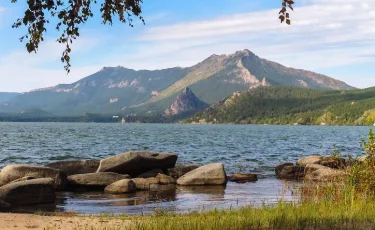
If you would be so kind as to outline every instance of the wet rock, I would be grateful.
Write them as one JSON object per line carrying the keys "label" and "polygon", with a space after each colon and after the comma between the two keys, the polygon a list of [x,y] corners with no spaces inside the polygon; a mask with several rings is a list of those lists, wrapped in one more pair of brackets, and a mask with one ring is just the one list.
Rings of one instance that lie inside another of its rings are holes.
{"label": "wet rock", "polygon": [[329,168],[340,169],[344,169],[346,166],[346,160],[344,158],[340,157],[328,156],[330,157],[322,157],[320,161],[317,162],[317,164],[318,164],[329,167]]}
{"label": "wet rock", "polygon": [[145,178],[148,182],[150,185],[155,184],[159,184],[159,178],[153,177],[149,178]]}
{"label": "wet rock", "polygon": [[104,191],[107,193],[122,194],[127,193],[131,193],[136,192],[137,188],[135,182],[132,180],[128,179],[124,179],[119,181],[118,181],[111,184],[106,187],[105,187]]}
{"label": "wet rock", "polygon": [[137,178],[146,178],[155,177],[159,174],[164,174],[164,172],[160,169],[155,169],[151,170],[147,172],[141,174],[136,177]]}
{"label": "wet rock", "polygon": [[302,158],[298,160],[297,161],[297,165],[304,166],[308,164],[317,164],[322,158],[321,156],[313,155],[315,156],[310,156]]}
{"label": "wet rock", "polygon": [[282,163],[284,164],[280,164],[275,167],[275,172],[277,176],[278,176],[284,167],[288,166],[292,166],[295,164],[291,163]]}
{"label": "wet rock", "polygon": [[258,180],[256,174],[233,174],[230,176],[228,176],[228,180],[233,182],[242,183],[250,182],[254,182]]}
{"label": "wet rock", "polygon": [[176,179],[171,177],[164,174],[159,174],[155,177],[159,180],[159,184],[163,185],[172,184],[176,184]]}
{"label": "wet rock", "polygon": [[54,179],[55,188],[58,190],[62,190],[65,189],[67,181],[66,174],[59,170],[47,167],[40,166],[22,165],[9,165],[4,167],[0,173],[0,186],[5,185],[13,181],[19,180],[19,179],[28,177],[35,178],[50,178]]}
{"label": "wet rock", "polygon": [[114,172],[124,174],[128,174],[134,177],[142,173],[149,171],[153,169],[160,169],[165,170],[168,168],[172,168],[174,167],[178,157],[176,154],[170,153],[144,152],[127,152],[108,158],[104,159],[100,161],[100,165],[97,172]]}
{"label": "wet rock", "polygon": [[178,178],[195,169],[199,168],[199,165],[194,164],[191,164],[187,165],[177,166],[173,168],[169,168],[168,171],[168,175],[174,178]]}
{"label": "wet rock", "polygon": [[150,188],[150,184],[146,179],[142,178],[132,178],[134,179],[130,179],[135,183],[136,187],[136,189],[141,191],[145,190],[149,190]]}
{"label": "wet rock", "polygon": [[38,178],[40,179],[35,179],[23,181],[7,184],[1,187],[0,188],[0,200],[13,206],[32,205],[36,204],[53,203],[56,197],[55,190],[55,181],[50,178]]}
{"label": "wet rock", "polygon": [[187,173],[178,179],[177,182],[178,185],[221,185],[226,184],[227,180],[226,175],[224,168],[224,165],[220,163],[215,163],[213,164],[205,165],[191,171]]}
{"label": "wet rock", "polygon": [[125,179],[131,178],[127,175],[123,175],[115,173],[109,172],[98,172],[100,173],[96,173],[82,174],[72,175],[68,177],[68,181],[69,185],[78,186],[86,186],[101,187],[105,187],[115,182]]}
{"label": "wet rock", "polygon": [[296,165],[289,165],[284,167],[283,167],[277,176],[277,178],[281,179],[290,180],[296,180],[303,179],[304,175],[304,166]]}
{"label": "wet rock", "polygon": [[78,174],[95,173],[97,170],[99,166],[100,162],[100,160],[72,160],[70,161],[60,161],[47,164],[46,167],[48,167],[58,169],[62,171],[68,175],[68,176]]}
{"label": "wet rock", "polygon": [[345,180],[347,179],[349,175],[344,171],[342,170],[332,169],[328,167],[322,166],[326,168],[320,168],[310,173],[305,176],[305,180],[317,181],[321,182],[325,182],[340,181]]}

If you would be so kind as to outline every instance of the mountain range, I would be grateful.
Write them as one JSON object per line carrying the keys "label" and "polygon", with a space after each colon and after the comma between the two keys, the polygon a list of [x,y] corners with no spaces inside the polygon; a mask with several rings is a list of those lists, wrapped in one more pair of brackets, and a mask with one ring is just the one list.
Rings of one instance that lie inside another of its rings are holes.
{"label": "mountain range", "polygon": [[106,67],[95,73],[71,84],[62,84],[46,88],[37,89],[2,100],[0,95],[0,113],[19,113],[26,110],[35,109],[59,116],[78,116],[88,113],[125,115],[130,113],[145,114],[160,114],[170,107],[178,95],[188,87],[203,104],[212,104],[224,99],[238,91],[244,91],[261,86],[289,86],[316,89],[325,89],[348,90],[354,88],[341,81],[314,72],[286,67],[277,63],[260,58],[250,51],[246,49],[229,55],[212,55],[196,65],[184,68],[178,67],[159,70],[134,70],[123,67]]}

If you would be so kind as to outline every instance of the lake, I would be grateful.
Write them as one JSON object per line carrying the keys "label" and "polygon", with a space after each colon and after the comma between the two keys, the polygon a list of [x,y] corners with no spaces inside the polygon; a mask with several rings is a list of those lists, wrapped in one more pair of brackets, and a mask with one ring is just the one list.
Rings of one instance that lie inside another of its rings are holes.
{"label": "lake", "polygon": [[110,213],[144,214],[151,213],[156,209],[178,212],[186,212],[194,210],[208,210],[214,208],[234,208],[246,205],[255,205],[267,202],[275,202],[279,199],[293,200],[291,190],[296,184],[283,182],[275,179],[274,166],[283,162],[294,162],[301,157],[315,154],[330,155],[336,147],[344,155],[350,154],[357,155],[361,153],[360,139],[366,137],[370,127],[308,126],[235,125],[189,125],[167,124],[109,124],[87,123],[0,123],[0,168],[10,164],[24,164],[43,165],[54,161],[76,159],[100,159],[127,151],[136,150],[156,151],[177,153],[179,157],[177,164],[197,163],[202,165],[209,163],[220,162],[224,163],[227,174],[239,172],[250,173],[255,173],[259,175],[257,182],[244,184],[228,183],[226,187],[216,186],[206,187],[154,186],[150,191],[124,195],[108,195],[101,192],[81,193],[62,192],[58,194],[58,199],[54,205],[29,207],[15,210],[33,212],[37,210],[56,211],[67,211],[87,214]]}

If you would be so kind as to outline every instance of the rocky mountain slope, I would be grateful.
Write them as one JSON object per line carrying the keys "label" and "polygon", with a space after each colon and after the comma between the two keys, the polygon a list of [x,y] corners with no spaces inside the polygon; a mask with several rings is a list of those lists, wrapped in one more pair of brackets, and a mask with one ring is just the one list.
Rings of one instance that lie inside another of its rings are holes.
{"label": "rocky mountain slope", "polygon": [[285,67],[279,64],[260,58],[248,50],[243,50],[230,55],[213,55],[196,65],[186,68],[174,68],[159,70],[134,70],[121,67],[106,67],[99,71],[74,83],[59,85],[52,87],[34,90],[20,95],[8,101],[6,105],[0,104],[0,112],[18,112],[28,109],[40,109],[49,113],[61,115],[81,115],[87,113],[114,114],[145,113],[152,111],[162,112],[169,107],[178,94],[188,87],[205,103],[211,104],[223,99],[237,91],[243,91],[260,86],[276,85],[320,89],[336,89],[345,90],[354,88],[342,82],[317,73]]}
{"label": "rocky mountain slope", "polygon": [[166,116],[171,116],[180,115],[186,113],[193,113],[203,109],[209,106],[208,104],[203,102],[197,98],[193,92],[188,88],[185,88],[177,97],[169,108],[165,110],[163,114]]}

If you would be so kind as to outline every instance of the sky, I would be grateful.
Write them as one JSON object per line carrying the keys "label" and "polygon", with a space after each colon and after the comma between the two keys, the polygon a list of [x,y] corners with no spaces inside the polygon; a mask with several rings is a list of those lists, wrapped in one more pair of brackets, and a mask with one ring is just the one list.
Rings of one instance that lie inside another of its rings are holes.
{"label": "sky", "polygon": [[360,88],[375,86],[375,0],[296,0],[295,10],[291,14],[292,26],[281,24],[278,15],[282,0],[144,0],[142,8],[145,25],[135,18],[133,28],[116,21],[112,26],[101,24],[98,6],[94,7],[96,15],[80,28],[81,36],[74,42],[71,57],[71,73],[67,75],[60,60],[64,46],[56,42],[59,34],[55,29],[56,24],[48,25],[44,40],[36,54],[27,52],[24,44],[18,39],[28,31],[25,27],[14,29],[10,26],[22,15],[26,8],[26,0],[14,3],[8,0],[0,2],[0,92],[23,92],[38,88],[47,87],[62,83],[71,83],[96,72],[106,66],[122,66],[135,69],[160,69],[178,66],[185,67],[191,66],[214,54],[229,54],[239,50],[248,49],[261,57],[290,67],[314,71],[344,81],[353,86]]}

